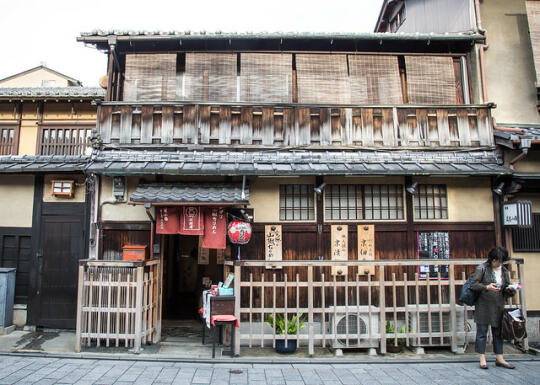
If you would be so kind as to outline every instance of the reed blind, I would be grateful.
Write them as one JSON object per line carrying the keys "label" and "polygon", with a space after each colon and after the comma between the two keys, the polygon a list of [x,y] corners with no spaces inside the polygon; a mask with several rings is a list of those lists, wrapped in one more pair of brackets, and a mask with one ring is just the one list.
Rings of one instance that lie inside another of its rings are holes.
{"label": "reed blind", "polygon": [[296,60],[298,99],[298,103],[319,103],[346,104],[350,103],[350,85],[348,77],[347,64],[347,55],[315,54],[296,54]]}
{"label": "reed blind", "polygon": [[288,103],[292,102],[292,54],[277,54],[241,53],[241,60],[240,89],[240,100],[246,102],[273,102]]}
{"label": "reed blind", "polygon": [[174,100],[176,96],[176,54],[126,54],[124,90],[123,100],[128,101],[163,100]]}
{"label": "reed blind", "polygon": [[457,104],[455,75],[452,57],[418,56],[405,56],[406,71],[407,77],[407,87],[409,103],[414,104]]}
{"label": "reed blind", "polygon": [[540,81],[540,2],[536,1],[526,1],[526,7],[529,26],[530,37],[533,53],[536,72],[536,82],[539,83]]}
{"label": "reed blind", "polygon": [[397,56],[356,55],[349,55],[349,75],[351,91],[351,103],[358,104],[402,104],[403,100],[400,80],[398,60]]}
{"label": "reed blind", "polygon": [[237,100],[237,54],[213,53],[186,53],[186,64],[184,78],[184,89],[183,93],[184,99],[199,101],[222,102],[229,102]]}

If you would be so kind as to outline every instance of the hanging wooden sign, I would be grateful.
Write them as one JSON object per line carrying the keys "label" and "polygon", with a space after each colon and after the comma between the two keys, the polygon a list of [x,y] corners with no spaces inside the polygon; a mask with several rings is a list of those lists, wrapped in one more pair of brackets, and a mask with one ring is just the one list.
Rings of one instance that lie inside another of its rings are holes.
{"label": "hanging wooden sign", "polygon": [[[331,225],[331,260],[336,261],[344,261],[348,260],[348,225]],[[344,264],[343,266],[332,266],[332,275],[339,275],[344,276],[348,272],[347,268]]]}
{"label": "hanging wooden sign", "polygon": [[282,261],[282,225],[265,225],[265,257],[266,261]]}
{"label": "hanging wooden sign", "polygon": [[[375,225],[357,225],[358,239],[358,251],[357,249],[358,260],[375,260]],[[360,275],[369,273],[371,275],[375,275],[375,266],[368,266],[359,266],[358,271]]]}
{"label": "hanging wooden sign", "polygon": [[216,264],[224,264],[225,249],[216,249]]}
{"label": "hanging wooden sign", "polygon": [[198,264],[203,265],[208,265],[209,263],[209,249],[203,247],[203,236],[199,236],[198,253]]}

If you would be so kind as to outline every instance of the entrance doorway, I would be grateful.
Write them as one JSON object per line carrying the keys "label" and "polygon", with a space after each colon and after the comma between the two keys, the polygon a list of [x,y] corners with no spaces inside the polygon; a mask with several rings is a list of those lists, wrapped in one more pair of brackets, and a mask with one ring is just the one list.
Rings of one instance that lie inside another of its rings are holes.
{"label": "entrance doorway", "polygon": [[163,310],[162,319],[167,320],[185,320],[198,318],[198,310],[202,305],[202,292],[205,288],[202,282],[210,280],[214,285],[223,280],[223,264],[217,265],[216,250],[209,250],[208,264],[199,264],[198,255],[199,237],[182,235],[164,235],[163,279]]}

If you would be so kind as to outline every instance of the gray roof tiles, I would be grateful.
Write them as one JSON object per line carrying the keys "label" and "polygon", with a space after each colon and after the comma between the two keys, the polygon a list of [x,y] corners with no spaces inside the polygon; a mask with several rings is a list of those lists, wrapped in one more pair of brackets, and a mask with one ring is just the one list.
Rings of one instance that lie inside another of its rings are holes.
{"label": "gray roof tiles", "polygon": [[105,90],[97,87],[78,87],[75,86],[71,87],[0,87],[0,98],[24,99],[29,98],[72,98],[95,99],[103,99],[105,96]]}
{"label": "gray roof tiles", "polygon": [[181,184],[145,184],[139,185],[130,197],[130,202],[135,203],[142,203],[146,202],[155,203],[198,203],[247,204],[249,203],[249,190],[246,186],[242,195],[242,184],[206,183],[183,183]]}

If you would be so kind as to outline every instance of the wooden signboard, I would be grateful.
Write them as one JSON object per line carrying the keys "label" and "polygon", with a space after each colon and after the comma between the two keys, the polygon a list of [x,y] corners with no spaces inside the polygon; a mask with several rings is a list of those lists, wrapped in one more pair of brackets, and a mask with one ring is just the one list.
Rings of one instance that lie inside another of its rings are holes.
{"label": "wooden signboard", "polygon": [[203,265],[208,265],[209,263],[209,249],[207,248],[203,248],[202,246],[203,240],[203,236],[199,236],[198,255],[198,264]]}
{"label": "wooden signboard", "polygon": [[[336,261],[344,261],[348,260],[348,225],[331,225],[331,260]],[[339,275],[343,276],[347,274],[347,270],[346,266],[332,266],[332,275]]]}
{"label": "wooden signboard", "polygon": [[224,264],[225,249],[216,249],[216,264]]}
{"label": "wooden signboard", "polygon": [[275,261],[282,261],[282,225],[265,225],[265,260],[270,262]]}
{"label": "wooden signboard", "polygon": [[[357,225],[358,237],[358,248],[357,252],[358,260],[375,260],[375,225]],[[358,271],[359,274],[366,274],[375,275],[375,266],[359,266]]]}

